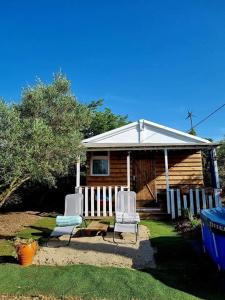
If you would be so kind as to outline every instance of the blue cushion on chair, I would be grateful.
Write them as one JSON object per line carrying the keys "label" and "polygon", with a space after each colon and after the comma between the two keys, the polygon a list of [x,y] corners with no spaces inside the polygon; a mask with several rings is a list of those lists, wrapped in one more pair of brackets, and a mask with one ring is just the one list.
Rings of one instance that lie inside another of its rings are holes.
{"label": "blue cushion on chair", "polygon": [[60,227],[68,226],[72,226],[72,225],[74,226],[82,224],[82,217],[78,215],[76,216],[57,216],[56,219],[56,225]]}

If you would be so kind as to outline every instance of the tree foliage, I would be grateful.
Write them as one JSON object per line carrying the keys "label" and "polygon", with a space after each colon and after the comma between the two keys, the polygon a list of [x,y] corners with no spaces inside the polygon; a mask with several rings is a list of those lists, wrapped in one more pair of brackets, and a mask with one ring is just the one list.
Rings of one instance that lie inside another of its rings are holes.
{"label": "tree foliage", "polygon": [[197,134],[196,130],[193,128],[192,127],[188,133],[192,135],[197,136]]}
{"label": "tree foliage", "polygon": [[221,141],[221,145],[218,147],[217,152],[217,158],[219,170],[220,177],[223,189],[225,186],[225,138]]}
{"label": "tree foliage", "polygon": [[88,125],[84,131],[83,129],[84,136],[87,138],[103,133],[116,128],[120,127],[129,123],[127,115],[117,115],[112,112],[110,108],[105,108],[105,109],[101,111],[100,109],[103,105],[103,100],[101,99],[96,101],[92,101],[88,106],[90,113],[91,122],[89,126]]}
{"label": "tree foliage", "polygon": [[64,75],[58,73],[54,78],[52,83],[48,85],[38,81],[34,87],[28,87],[23,91],[21,103],[17,105],[8,105],[2,100],[0,103],[0,176],[0,206],[7,200],[11,193],[28,180],[36,181],[50,185],[54,185],[56,181],[56,176],[62,176],[67,174],[70,166],[75,164],[77,157],[83,153],[83,149],[80,145],[80,141],[82,137],[81,131],[91,122],[90,115],[90,111],[87,106],[79,104],[73,95],[70,88],[70,83]]}
{"label": "tree foliage", "polygon": [[0,208],[14,191],[28,180],[54,186],[58,177],[67,175],[71,167],[74,166],[78,157],[84,155],[84,150],[80,142],[83,137],[89,137],[118,127],[128,123],[127,116],[115,115],[109,108],[99,111],[103,104],[103,100],[94,101],[86,105],[79,103],[72,93],[69,80],[61,73],[54,76],[52,84],[46,84],[39,80],[34,86],[29,86],[23,90],[21,100],[19,104],[8,104],[2,100],[0,102]]}

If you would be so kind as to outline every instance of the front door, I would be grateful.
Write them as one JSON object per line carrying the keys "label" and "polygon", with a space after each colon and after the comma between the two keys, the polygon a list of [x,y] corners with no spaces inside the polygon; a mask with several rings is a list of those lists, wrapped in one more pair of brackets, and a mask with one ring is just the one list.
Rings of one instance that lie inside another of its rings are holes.
{"label": "front door", "polygon": [[153,159],[141,158],[135,158],[133,161],[133,187],[137,194],[137,201],[148,201],[150,206],[151,206],[151,202],[155,202],[156,198],[155,191],[155,162]]}

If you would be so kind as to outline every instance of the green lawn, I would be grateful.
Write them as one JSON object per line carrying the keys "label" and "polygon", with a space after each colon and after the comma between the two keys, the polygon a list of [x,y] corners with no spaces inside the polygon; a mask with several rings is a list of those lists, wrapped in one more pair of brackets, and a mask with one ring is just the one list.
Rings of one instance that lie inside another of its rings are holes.
{"label": "green lawn", "polygon": [[[53,295],[59,298],[65,296],[77,296],[83,299],[153,299],[161,300],[168,299],[224,299],[224,291],[222,291],[218,282],[220,278],[214,267],[207,258],[193,251],[192,240],[182,238],[175,230],[172,223],[155,221],[143,221],[142,223],[150,229],[152,238],[151,241],[153,245],[157,250],[156,257],[157,265],[157,269],[140,271],[107,267],[103,268],[83,265],[78,266],[56,267],[41,266],[21,267],[14,262],[8,263],[4,263],[5,259],[9,259],[13,253],[13,248],[10,242],[0,242],[0,258],[3,263],[0,266],[0,294],[21,295]],[[22,237],[34,237],[42,241],[49,233],[54,225],[54,218],[45,217],[33,226],[22,231],[18,235]]]}

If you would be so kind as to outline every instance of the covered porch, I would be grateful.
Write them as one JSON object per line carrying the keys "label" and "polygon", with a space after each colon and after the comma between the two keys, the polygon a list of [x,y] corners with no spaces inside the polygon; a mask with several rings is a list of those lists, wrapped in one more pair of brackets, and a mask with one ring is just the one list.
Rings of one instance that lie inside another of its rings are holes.
{"label": "covered porch", "polygon": [[[107,150],[109,170],[108,176],[93,176],[92,171],[93,166],[90,165],[87,170],[86,185],[80,185],[80,161],[77,162],[77,167],[76,192],[83,193],[85,206],[84,208],[85,216],[95,217],[110,216],[114,215],[114,209],[118,191],[123,190],[132,190],[136,192],[137,196],[137,209],[143,217],[171,214],[172,219],[181,216],[183,210],[189,209],[194,214],[200,213],[200,209],[214,207],[220,205],[220,190],[217,165],[215,157],[215,148],[209,150],[212,165],[211,172],[212,185],[206,187],[204,183],[201,149],[167,148],[138,150],[134,149],[113,151]],[[100,156],[96,155],[96,148],[95,151],[88,151],[89,160],[90,164],[93,163],[93,156],[96,160],[100,157],[102,158],[103,151],[99,150]]]}

